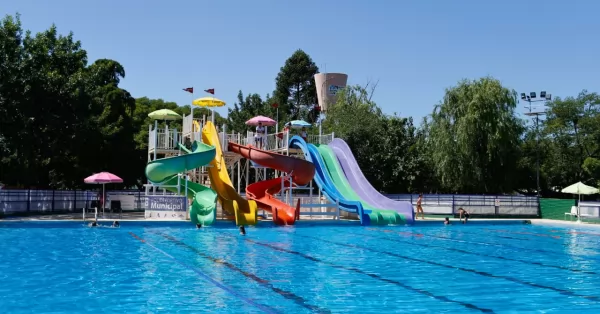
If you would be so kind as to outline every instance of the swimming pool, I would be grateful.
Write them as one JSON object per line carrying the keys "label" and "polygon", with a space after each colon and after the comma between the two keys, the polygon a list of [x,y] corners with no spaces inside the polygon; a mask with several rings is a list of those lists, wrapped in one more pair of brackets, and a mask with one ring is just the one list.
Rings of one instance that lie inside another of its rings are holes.
{"label": "swimming pool", "polygon": [[188,224],[175,223],[167,224],[123,223],[120,229],[102,228],[89,229],[76,222],[15,223],[0,223],[0,309],[6,313],[74,313],[97,312],[158,313],[191,312],[235,313],[378,313],[385,312],[422,313],[492,312],[597,313],[600,309],[600,231],[528,225],[471,225],[400,227],[367,227],[300,223],[296,226],[274,228],[262,223],[258,228],[247,228],[247,237],[239,236],[237,229],[224,225],[196,230]]}

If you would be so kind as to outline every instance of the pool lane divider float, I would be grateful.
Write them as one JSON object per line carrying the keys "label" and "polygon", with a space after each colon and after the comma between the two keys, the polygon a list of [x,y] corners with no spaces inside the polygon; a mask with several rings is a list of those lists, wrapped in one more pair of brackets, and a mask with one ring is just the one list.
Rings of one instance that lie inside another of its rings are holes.
{"label": "pool lane divider float", "polygon": [[166,233],[152,232],[154,234],[158,235],[175,244],[175,245],[192,251],[203,258],[211,261],[214,263],[224,266],[243,275],[243,276],[256,282],[262,286],[269,289],[283,297],[314,313],[331,313],[331,310],[314,305],[311,305],[308,300],[289,291],[275,287],[269,280],[258,277],[256,274],[250,273],[222,259],[216,258],[205,253],[194,247],[189,245],[178,239]]}
{"label": "pool lane divider float", "polygon": [[502,256],[495,255],[491,255],[450,247],[440,245],[436,245],[413,242],[414,241],[401,240],[387,237],[383,236],[376,236],[363,233],[356,233],[354,234],[370,238],[377,239],[410,245],[414,246],[441,249],[467,254],[509,261],[524,263],[530,265],[535,265],[543,267],[553,268],[563,270],[579,273],[594,275],[598,275],[597,272],[567,267],[566,266],[545,264],[540,262],[516,259],[511,258]]}
{"label": "pool lane divider float", "polygon": [[[459,304],[466,308],[479,311],[485,313],[495,313],[493,310],[479,307],[473,304],[456,300],[453,300],[447,297],[433,294],[433,293],[419,288],[413,287],[399,281],[383,277],[377,274],[367,272],[357,268],[340,265],[329,262],[316,257],[299,252],[279,247],[271,244],[258,241],[244,237],[244,240],[251,243],[271,249],[278,252],[288,253],[311,261],[320,264],[328,266],[336,269],[340,269],[356,273],[370,277],[374,279],[382,281],[386,283],[395,285],[410,291],[433,298],[441,302]],[[234,238],[234,236],[227,234],[222,234],[223,237]]]}
{"label": "pool lane divider float", "polygon": [[566,254],[564,252],[545,250],[544,249],[526,248],[508,245],[505,244],[465,240],[442,236],[427,234],[417,234],[409,232],[401,231],[395,231],[387,229],[382,230],[375,228],[364,228],[370,231],[375,231],[387,233],[395,233],[402,236],[408,237],[417,235],[417,238],[423,237],[427,237],[460,243],[482,245],[487,246],[491,246],[504,248],[512,250],[528,252],[535,252],[545,254],[559,255],[561,256],[568,255],[572,258],[576,258],[586,260],[591,260],[600,261],[600,258],[592,256],[586,256],[572,253]]}
{"label": "pool lane divider float", "polygon": [[[583,247],[580,245],[574,245],[570,243],[559,242],[553,241],[553,243],[551,244],[563,246],[569,249],[574,249],[596,253],[600,253],[597,248],[593,247]],[[493,236],[498,238],[515,240],[522,241],[528,241],[525,243],[530,243],[535,242],[540,240],[533,238],[524,238],[509,236],[501,235],[505,233],[490,232],[489,234]],[[481,233],[471,232],[467,232],[462,230],[460,231],[456,231],[457,233],[462,234],[481,235]],[[564,252],[560,251],[556,251],[551,254],[564,254]],[[578,254],[573,254],[569,253],[569,255],[573,255],[578,256]],[[555,240],[550,238],[547,240]],[[597,259],[592,257],[591,257],[591,259]]]}
{"label": "pool lane divider float", "polygon": [[201,270],[178,259],[157,247],[132,232],[128,232],[131,236],[142,243],[147,245],[156,251],[162,254],[171,259],[178,264],[183,267],[195,273],[203,279],[208,282],[229,293],[237,298],[242,301],[250,305],[255,307],[265,313],[281,313],[281,312],[271,307],[257,303],[241,295],[231,288],[205,274]]}
{"label": "pool lane divider float", "polygon": [[535,288],[550,290],[566,296],[583,298],[591,301],[600,302],[600,297],[591,295],[586,295],[578,294],[568,290],[531,282],[508,276],[496,275],[486,272],[459,266],[449,265],[432,261],[412,257],[386,251],[379,250],[358,245],[353,244],[336,242],[316,237],[301,235],[296,233],[295,236],[316,240],[322,242],[363,250],[395,257],[409,261],[428,264],[449,269],[461,270],[461,271],[480,275],[485,277],[501,279],[528,286]]}

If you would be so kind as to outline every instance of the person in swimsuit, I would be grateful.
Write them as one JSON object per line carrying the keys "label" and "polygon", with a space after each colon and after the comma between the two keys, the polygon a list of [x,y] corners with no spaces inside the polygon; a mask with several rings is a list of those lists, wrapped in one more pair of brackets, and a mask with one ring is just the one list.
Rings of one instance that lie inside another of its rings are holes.
{"label": "person in swimsuit", "polygon": [[240,235],[245,236],[246,234],[245,227],[242,225],[239,227]]}
{"label": "person in swimsuit", "polygon": [[446,225],[450,225],[451,223],[448,217],[445,217],[444,224]]}
{"label": "person in swimsuit", "polygon": [[[470,213],[461,207],[461,208],[458,209],[459,215],[460,220],[463,224],[467,222],[470,217]],[[463,221],[462,219],[464,215],[465,220]]]}
{"label": "person in swimsuit", "polygon": [[418,215],[420,212],[422,220],[426,219],[424,217],[424,212],[422,206],[423,195],[424,194],[420,193],[417,202],[417,206],[416,208],[417,212],[415,218],[416,219],[418,219]]}

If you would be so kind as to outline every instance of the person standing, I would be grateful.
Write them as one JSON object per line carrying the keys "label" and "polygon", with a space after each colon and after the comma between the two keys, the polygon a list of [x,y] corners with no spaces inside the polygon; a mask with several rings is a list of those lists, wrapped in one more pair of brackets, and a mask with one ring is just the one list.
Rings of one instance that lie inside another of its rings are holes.
{"label": "person standing", "polygon": [[422,220],[426,219],[424,217],[424,212],[422,207],[423,195],[424,194],[420,193],[418,198],[417,201],[417,206],[416,208],[417,212],[415,216],[415,219],[418,219],[418,215],[420,212]]}
{"label": "person standing", "polygon": [[301,131],[300,135],[304,141],[307,141],[307,137],[308,135],[306,129],[306,127],[303,127]]}
{"label": "person standing", "polygon": [[258,148],[263,149],[264,145],[264,144],[266,129],[262,124],[263,123],[259,122],[257,127],[256,128],[255,141]]}

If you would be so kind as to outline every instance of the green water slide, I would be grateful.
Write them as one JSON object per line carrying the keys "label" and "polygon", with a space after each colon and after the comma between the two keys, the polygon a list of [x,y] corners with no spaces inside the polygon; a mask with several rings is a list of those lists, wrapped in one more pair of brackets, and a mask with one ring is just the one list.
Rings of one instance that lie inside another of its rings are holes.
{"label": "green water slide", "polygon": [[366,213],[370,211],[369,215],[372,224],[404,224],[405,222],[404,218],[395,211],[375,208],[360,198],[360,197],[353,189],[347,179],[332,149],[325,145],[315,145],[325,164],[326,169],[332,180],[336,188],[344,198],[348,200],[361,202]]}
{"label": "green water slide", "polygon": [[[195,141],[190,152],[185,146],[179,144],[179,148],[186,153],[184,155],[158,159],[147,164],[146,169],[146,176],[151,183],[169,186],[164,188],[175,193],[179,192],[180,194],[185,195],[186,189],[186,180],[183,178],[178,179],[178,174],[207,165],[214,159],[216,151],[214,147],[200,142]],[[213,224],[216,218],[216,209],[217,195],[215,191],[210,188],[194,182],[187,181],[187,192],[188,198],[192,199],[192,204],[190,207],[190,218],[193,223],[207,225]]]}

